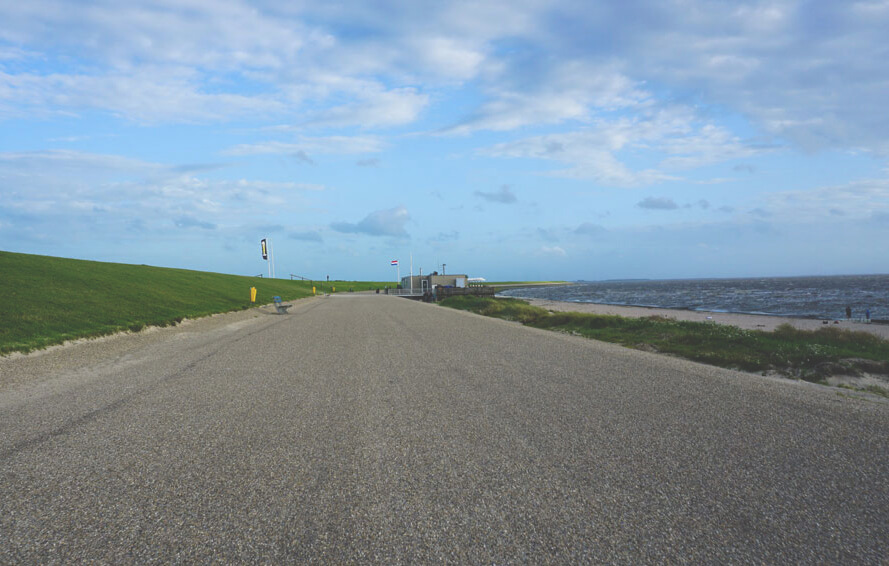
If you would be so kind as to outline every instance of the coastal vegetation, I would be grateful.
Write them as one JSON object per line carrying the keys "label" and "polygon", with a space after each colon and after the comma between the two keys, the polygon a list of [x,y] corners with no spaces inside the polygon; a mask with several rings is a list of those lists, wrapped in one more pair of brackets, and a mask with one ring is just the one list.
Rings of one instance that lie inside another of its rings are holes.
{"label": "coastal vegetation", "polygon": [[[832,375],[889,375],[889,341],[869,333],[829,328],[812,331],[800,330],[785,324],[771,332],[741,329],[733,326],[710,323],[680,321],[660,316],[637,318],[569,312],[551,312],[518,299],[461,296],[447,299],[440,303],[445,306],[518,322],[533,327],[564,332],[644,350],[668,354],[717,366],[752,372],[773,373],[814,382],[822,382]],[[887,395],[889,391],[877,386],[870,386],[871,392]]]}
{"label": "coastal vegetation", "polygon": [[388,283],[339,281],[319,282],[260,278],[145,266],[96,262],[4,252],[0,252],[0,276],[3,292],[0,296],[0,355],[16,351],[27,352],[74,339],[106,335],[126,330],[137,331],[147,326],[166,326],[191,318],[244,309],[254,306],[250,301],[250,287],[257,287],[256,305],[269,304],[276,295],[286,301],[311,296],[313,285],[318,293],[357,291],[384,287]]}
{"label": "coastal vegetation", "polygon": [[561,285],[568,285],[570,282],[562,281],[509,281],[487,282],[476,283],[485,286],[527,286]]}

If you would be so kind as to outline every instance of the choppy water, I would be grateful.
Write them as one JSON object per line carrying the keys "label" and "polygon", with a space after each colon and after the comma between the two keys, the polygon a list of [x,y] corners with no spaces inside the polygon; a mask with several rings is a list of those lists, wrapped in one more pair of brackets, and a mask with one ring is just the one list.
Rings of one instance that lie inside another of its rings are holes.
{"label": "choppy water", "polygon": [[513,289],[503,292],[502,296],[620,305],[644,306],[714,312],[748,313],[810,318],[833,319],[845,318],[846,306],[852,307],[853,318],[864,318],[866,309],[870,309],[872,319],[889,320],[889,275],[863,275],[855,276],[720,279],[583,282],[568,286]]}

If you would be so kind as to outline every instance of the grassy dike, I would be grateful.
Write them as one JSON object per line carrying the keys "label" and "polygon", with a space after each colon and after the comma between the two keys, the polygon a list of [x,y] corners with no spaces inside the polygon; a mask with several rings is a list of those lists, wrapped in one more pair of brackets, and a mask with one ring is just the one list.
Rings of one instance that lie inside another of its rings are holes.
{"label": "grassy dike", "polygon": [[[533,327],[561,331],[644,350],[661,352],[717,366],[754,372],[771,372],[818,383],[832,375],[889,374],[889,341],[869,333],[830,328],[807,332],[784,324],[772,332],[746,330],[731,326],[697,322],[678,321],[661,317],[631,318],[609,315],[564,312],[552,313],[522,300],[463,296],[445,299],[441,305],[517,322]],[[889,397],[889,390],[872,386],[871,391]]]}
{"label": "grassy dike", "polygon": [[[257,304],[269,304],[276,295],[288,301],[312,295],[312,283],[305,281],[274,280],[185,270],[87,261],[21,254],[0,251],[0,355],[12,352],[27,352],[73,339],[106,335],[125,330],[137,331],[149,325],[166,326],[185,319],[250,308],[249,288],[257,287]],[[337,292],[357,291],[387,285],[381,282],[326,282],[314,282],[319,291],[329,292],[334,285]]]}

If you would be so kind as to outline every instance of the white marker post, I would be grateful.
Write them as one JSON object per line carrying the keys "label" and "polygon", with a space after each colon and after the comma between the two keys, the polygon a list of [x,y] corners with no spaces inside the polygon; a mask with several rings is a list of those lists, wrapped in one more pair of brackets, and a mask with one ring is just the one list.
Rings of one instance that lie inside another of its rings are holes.
{"label": "white marker post", "polygon": [[273,248],[271,240],[269,238],[269,253],[271,272],[271,278],[276,278],[276,275],[274,259]]}

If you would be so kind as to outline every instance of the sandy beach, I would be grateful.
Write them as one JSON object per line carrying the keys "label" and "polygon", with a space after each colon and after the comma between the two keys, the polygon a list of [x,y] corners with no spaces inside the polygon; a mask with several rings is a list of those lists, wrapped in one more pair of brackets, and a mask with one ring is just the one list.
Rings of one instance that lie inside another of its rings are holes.
{"label": "sandy beach", "polygon": [[706,312],[657,308],[622,306],[587,303],[568,302],[534,299],[529,299],[530,304],[553,311],[563,311],[615,315],[634,318],[654,316],[660,316],[680,320],[732,325],[745,329],[771,331],[786,322],[799,329],[814,330],[827,326],[871,333],[889,340],[889,325],[881,324],[869,324],[841,319],[834,319],[826,321],[815,319],[792,318],[773,316]]}

